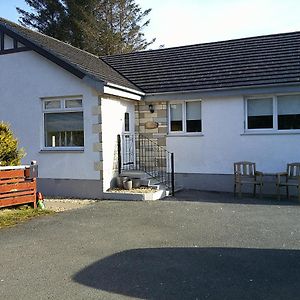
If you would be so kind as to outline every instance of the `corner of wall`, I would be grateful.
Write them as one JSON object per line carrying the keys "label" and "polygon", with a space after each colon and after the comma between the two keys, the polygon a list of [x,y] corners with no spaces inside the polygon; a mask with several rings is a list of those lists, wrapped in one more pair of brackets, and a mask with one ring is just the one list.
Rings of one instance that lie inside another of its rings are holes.
{"label": "corner of wall", "polygon": [[92,114],[98,116],[98,120],[97,124],[93,124],[93,134],[94,134],[98,135],[97,142],[93,144],[93,151],[99,153],[99,160],[95,161],[94,162],[94,170],[98,172],[99,172],[99,178],[101,182],[102,190],[103,193],[103,157],[102,136],[102,115],[101,102],[102,100],[100,96],[98,98],[98,105],[92,108]]}

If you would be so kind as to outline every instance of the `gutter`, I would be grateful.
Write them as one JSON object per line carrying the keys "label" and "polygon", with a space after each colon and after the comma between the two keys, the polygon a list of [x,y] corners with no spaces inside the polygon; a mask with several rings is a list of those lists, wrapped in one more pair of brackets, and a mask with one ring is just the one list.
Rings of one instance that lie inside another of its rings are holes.
{"label": "gutter", "polygon": [[243,95],[247,95],[251,94],[256,93],[266,94],[272,92],[272,93],[299,92],[300,90],[300,80],[299,83],[289,83],[275,84],[261,85],[245,86],[228,88],[206,89],[202,89],[186,91],[182,91],[154,93],[146,93],[144,100],[147,101],[175,100],[193,99],[199,99],[199,97],[208,96],[212,96],[211,97],[220,95],[224,96]]}

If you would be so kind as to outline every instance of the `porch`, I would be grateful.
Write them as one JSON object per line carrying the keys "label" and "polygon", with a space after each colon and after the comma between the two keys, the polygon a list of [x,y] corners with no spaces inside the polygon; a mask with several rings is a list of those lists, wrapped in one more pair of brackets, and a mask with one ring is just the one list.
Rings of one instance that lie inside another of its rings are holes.
{"label": "porch", "polygon": [[141,197],[130,193],[123,193],[123,195],[119,192],[119,197],[121,196],[126,200],[155,200],[160,199],[166,196],[175,194],[175,185],[174,154],[166,150],[166,148],[159,145],[154,139],[150,139],[140,134],[136,134],[127,133],[117,136],[117,143],[118,175],[127,177],[134,180],[137,180],[141,186],[146,187],[153,188],[153,194],[156,193],[156,196],[145,195]]}

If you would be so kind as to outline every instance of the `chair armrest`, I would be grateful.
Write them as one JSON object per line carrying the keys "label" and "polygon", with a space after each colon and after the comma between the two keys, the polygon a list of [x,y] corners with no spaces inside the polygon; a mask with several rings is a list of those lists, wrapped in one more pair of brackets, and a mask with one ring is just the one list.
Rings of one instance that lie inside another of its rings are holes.
{"label": "chair armrest", "polygon": [[275,174],[277,175],[275,176],[287,176],[288,175],[287,172],[280,172]]}
{"label": "chair armrest", "polygon": [[262,185],[263,178],[263,174],[264,176],[263,172],[257,171],[255,171],[254,176],[255,174],[255,180],[257,177],[259,181]]}
{"label": "chair armrest", "polygon": [[278,172],[280,173],[276,173],[277,180],[277,184],[280,184],[281,180],[281,177],[284,176],[285,176],[287,180],[288,173],[286,172]]}
{"label": "chair armrest", "polygon": [[234,173],[235,176],[241,176],[242,174],[240,172],[236,171]]}

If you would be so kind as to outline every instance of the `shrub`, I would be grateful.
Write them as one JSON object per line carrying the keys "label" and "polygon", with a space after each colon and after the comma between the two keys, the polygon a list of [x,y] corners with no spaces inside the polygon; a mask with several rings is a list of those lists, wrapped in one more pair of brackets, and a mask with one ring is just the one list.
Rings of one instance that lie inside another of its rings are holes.
{"label": "shrub", "polygon": [[19,149],[18,146],[18,141],[14,136],[9,124],[2,122],[0,122],[0,165],[3,166],[9,166],[18,165],[21,163],[21,159],[25,156],[25,153],[23,149]]}

